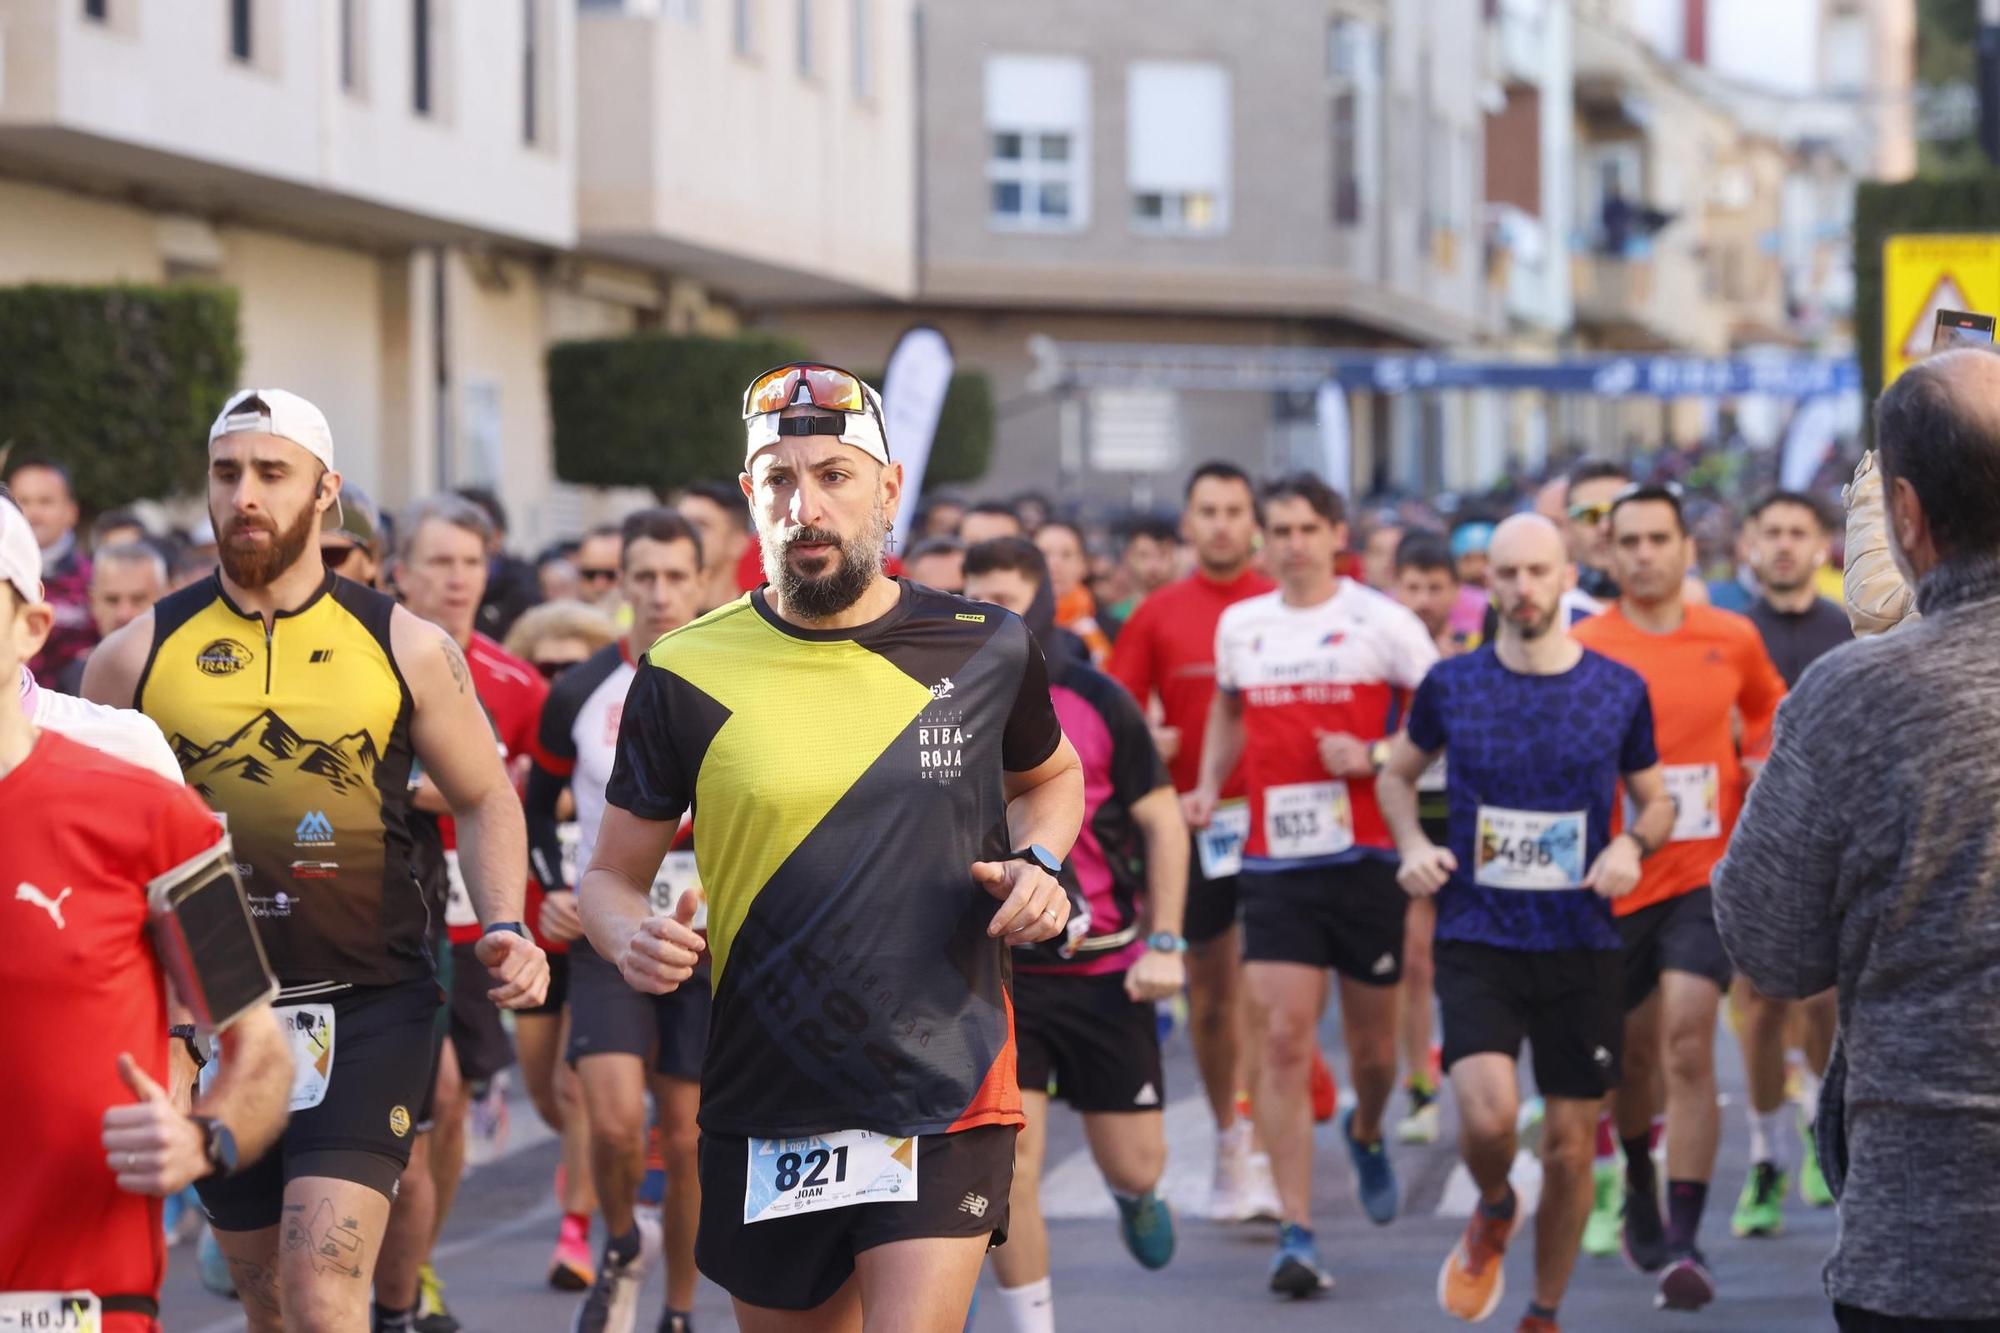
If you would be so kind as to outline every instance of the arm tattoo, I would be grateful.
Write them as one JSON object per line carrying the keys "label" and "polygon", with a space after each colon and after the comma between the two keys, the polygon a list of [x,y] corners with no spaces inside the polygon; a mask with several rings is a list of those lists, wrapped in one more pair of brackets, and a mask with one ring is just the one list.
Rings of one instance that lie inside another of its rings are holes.
{"label": "arm tattoo", "polygon": [[465,693],[472,683],[469,668],[463,653],[455,641],[447,637],[442,641],[445,655],[460,693]]}

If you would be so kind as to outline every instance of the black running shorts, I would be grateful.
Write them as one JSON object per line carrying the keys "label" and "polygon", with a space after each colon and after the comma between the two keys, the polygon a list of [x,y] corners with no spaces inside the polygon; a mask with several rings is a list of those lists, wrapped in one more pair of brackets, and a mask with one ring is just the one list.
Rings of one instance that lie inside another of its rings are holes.
{"label": "black running shorts", "polygon": [[1198,840],[1191,840],[1189,859],[1189,883],[1184,911],[1183,933],[1191,945],[1203,945],[1219,937],[1237,923],[1240,876],[1233,875],[1211,879],[1203,875]]}
{"label": "black running shorts", "polygon": [[500,1012],[487,993],[495,985],[485,966],[477,960],[476,941],[452,944],[452,981],[450,993],[450,1037],[456,1053],[463,1082],[476,1093],[515,1061],[514,1047],[502,1023]]}
{"label": "black running shorts", "polygon": [[1443,1030],[1442,1063],[1446,1069],[1469,1055],[1492,1053],[1518,1060],[1523,1040],[1531,1046],[1535,1083],[1542,1096],[1589,1100],[1600,1098],[1619,1083],[1623,1028],[1621,952],[1616,949],[1535,951],[1505,949],[1465,941],[1439,940],[1434,943],[1435,984]]}
{"label": "black running shorts", "polygon": [[1016,971],[1014,989],[1018,1079],[1023,1091],[1049,1090],[1079,1112],[1158,1111],[1163,1105],[1164,1085],[1155,1006],[1128,998],[1124,972],[1099,975],[1039,974]]}
{"label": "black running shorts", "polygon": [[597,1054],[623,1054],[651,1060],[653,1072],[675,1079],[698,1083],[706,1044],[711,1001],[708,966],[705,961],[690,980],[666,995],[650,995],[633,990],[618,969],[581,939],[571,944],[570,985],[571,1028],[567,1056],[570,1063]]}
{"label": "black running shorts", "polygon": [[766,1309],[814,1310],[836,1294],[854,1272],[858,1253],[905,1239],[985,1236],[993,1247],[1005,1240],[1017,1129],[1001,1124],[920,1138],[916,1201],[871,1203],[745,1224],[743,1220],[748,1170],[748,1141],[742,1137],[702,1133],[699,1151],[701,1213],[695,1254],[699,1271],[740,1300]]}
{"label": "black running shorts", "polygon": [[1624,946],[1624,1005],[1628,1011],[1642,1005],[1657,986],[1662,972],[1670,970],[1707,978],[1726,994],[1734,973],[1715,924],[1711,889],[1703,887],[1620,917],[1616,921]]}
{"label": "black running shorts", "polygon": [[442,999],[435,981],[423,979],[379,987],[355,987],[327,998],[285,1005],[275,1011],[282,1026],[312,1020],[310,1006],[331,1006],[333,1023],[324,1094],[316,1106],[294,1110],[277,1144],[262,1158],[228,1178],[198,1182],[197,1187],[212,1224],[221,1231],[250,1231],[279,1224],[286,1184],[301,1177],[327,1177],[360,1183],[394,1200],[399,1179],[407,1165],[418,1116],[432,1077],[434,1019]]}
{"label": "black running shorts", "polygon": [[1357,982],[1373,986],[1394,986],[1401,980],[1408,895],[1397,885],[1395,862],[1365,856],[1354,861],[1309,869],[1278,871],[1245,871],[1240,879],[1245,962],[1290,962],[1331,969]]}

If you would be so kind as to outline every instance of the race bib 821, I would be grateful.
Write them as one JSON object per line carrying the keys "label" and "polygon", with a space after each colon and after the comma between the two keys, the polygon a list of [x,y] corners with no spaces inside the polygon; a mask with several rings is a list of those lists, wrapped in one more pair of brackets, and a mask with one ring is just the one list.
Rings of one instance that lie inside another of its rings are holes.
{"label": "race bib 821", "polygon": [[748,1140],[744,1223],[748,1223],[877,1202],[915,1202],[918,1198],[918,1138],[886,1136],[861,1129],[820,1135]]}

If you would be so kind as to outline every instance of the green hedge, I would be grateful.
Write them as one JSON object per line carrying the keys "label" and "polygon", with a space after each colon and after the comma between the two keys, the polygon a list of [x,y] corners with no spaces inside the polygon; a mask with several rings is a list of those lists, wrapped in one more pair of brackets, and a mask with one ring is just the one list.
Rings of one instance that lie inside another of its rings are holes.
{"label": "green hedge", "polygon": [[793,340],[766,335],[724,339],[640,334],[626,337],[558,343],[548,351],[547,368],[556,473],[562,480],[578,484],[642,486],[661,494],[697,481],[734,478],[742,469],[744,439],[740,397],[751,378],[768,367],[808,354]]}
{"label": "green hedge", "polygon": [[1870,405],[1882,390],[1883,332],[1883,246],[1888,235],[1910,232],[1982,232],[2000,229],[2000,174],[1890,183],[1864,183],[1858,187],[1854,219],[1855,334],[1865,396]]}
{"label": "green hedge", "polygon": [[[983,372],[958,371],[952,376],[941,411],[932,451],[926,467],[924,486],[926,491],[945,486],[975,482],[982,477],[990,465],[995,427],[995,418],[990,381]],[[885,372],[862,372],[863,378],[880,390]]]}
{"label": "green hedge", "polygon": [[[742,469],[741,393],[752,377],[772,365],[809,356],[809,350],[791,339],[764,334],[725,339],[642,334],[616,338],[559,343],[548,351],[547,370],[557,477],[576,484],[638,486],[663,494],[696,481],[733,477]],[[941,413],[938,435],[927,470],[926,487],[971,482],[983,475],[991,459],[994,425],[991,387],[983,373],[963,372],[953,376]],[[881,372],[862,374],[879,389]]]}
{"label": "green hedge", "polygon": [[138,500],[188,492],[202,481],[206,430],[237,383],[242,357],[237,335],[237,297],[233,290],[206,287],[78,286],[33,285],[0,288],[0,446],[15,457],[48,456],[71,469],[80,505],[92,513]]}

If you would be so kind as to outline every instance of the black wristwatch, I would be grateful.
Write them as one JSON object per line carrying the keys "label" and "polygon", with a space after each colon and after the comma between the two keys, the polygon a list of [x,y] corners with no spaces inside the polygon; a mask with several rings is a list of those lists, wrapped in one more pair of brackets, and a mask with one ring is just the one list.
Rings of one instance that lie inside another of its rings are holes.
{"label": "black wristwatch", "polygon": [[202,1131],[204,1138],[204,1156],[210,1167],[210,1177],[226,1177],[234,1174],[239,1164],[239,1155],[236,1141],[229,1127],[216,1117],[197,1114],[188,1117]]}
{"label": "black wristwatch", "polygon": [[490,935],[500,932],[506,932],[515,934],[524,938],[530,938],[529,933],[521,922],[517,921],[493,922],[484,927],[483,935]]}
{"label": "black wristwatch", "polygon": [[1014,851],[1005,859],[1026,861],[1037,866],[1053,877],[1059,877],[1062,870],[1062,860],[1055,856],[1052,851],[1040,844],[1031,844],[1027,848]]}
{"label": "black wristwatch", "polygon": [[182,1041],[195,1065],[197,1073],[205,1069],[208,1059],[198,1040],[196,1026],[192,1024],[177,1024],[169,1027],[169,1038],[176,1038]]}

